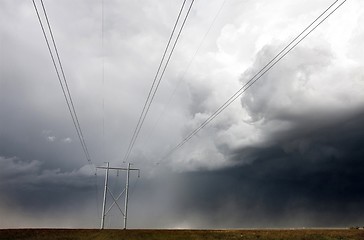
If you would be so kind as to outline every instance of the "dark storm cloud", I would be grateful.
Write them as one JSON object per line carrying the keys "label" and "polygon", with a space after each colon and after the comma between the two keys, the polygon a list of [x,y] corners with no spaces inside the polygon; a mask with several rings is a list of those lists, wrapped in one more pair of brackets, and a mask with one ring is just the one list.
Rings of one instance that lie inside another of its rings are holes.
{"label": "dark storm cloud", "polygon": [[[241,102],[248,118],[235,124],[243,127],[234,129],[234,135],[246,138],[253,136],[250,141],[246,141],[226,153],[234,167],[226,167],[220,170],[200,171],[180,175],[184,180],[176,199],[181,218],[195,227],[318,227],[360,225],[364,218],[360,206],[364,198],[364,192],[360,190],[364,180],[362,173],[364,169],[364,110],[362,93],[356,89],[362,89],[364,76],[359,69],[362,63],[350,64],[340,61],[329,45],[319,40],[298,47],[286,58],[260,80],[242,96]],[[255,61],[242,76],[241,81],[245,82],[270,60],[281,46],[273,44],[263,47],[257,54]],[[229,128],[221,128],[217,123],[214,129],[222,134],[233,131]],[[253,131],[245,131],[246,126],[255,126]],[[205,156],[212,166],[213,159]]]}
{"label": "dark storm cloud", "polygon": [[[364,118],[364,111],[362,113],[347,121],[323,130],[306,134],[305,140],[310,142],[310,147],[304,151],[287,151],[283,145],[288,143],[278,142],[267,147],[259,147],[247,149],[242,149],[236,152],[235,161],[243,160],[248,155],[256,160],[251,163],[215,171],[199,171],[184,175],[185,184],[178,201],[181,213],[187,219],[193,219],[193,216],[210,216],[201,223],[202,227],[208,226],[223,227],[285,227],[324,226],[347,226],[361,224],[364,218],[361,206],[364,199],[364,193],[361,189],[364,183],[364,147],[364,129],[362,125]],[[294,139],[289,142],[294,144]]]}
{"label": "dark storm cloud", "polygon": [[95,178],[89,174],[89,169],[85,168],[77,171],[67,172],[63,172],[59,169],[45,169],[40,161],[33,161],[27,162],[20,159],[0,157],[1,174],[0,177],[1,182],[0,187],[3,194],[1,202],[14,206],[22,207],[25,212],[37,213],[41,210],[47,211],[55,207],[60,208],[64,207],[71,203],[73,207],[78,202],[77,199],[82,199],[88,196],[95,191],[94,186],[95,182]]}

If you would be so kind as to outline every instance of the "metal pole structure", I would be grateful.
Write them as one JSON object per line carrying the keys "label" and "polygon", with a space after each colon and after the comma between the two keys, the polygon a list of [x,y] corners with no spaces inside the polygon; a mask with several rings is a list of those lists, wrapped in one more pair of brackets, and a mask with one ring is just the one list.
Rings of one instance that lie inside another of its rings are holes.
{"label": "metal pole structure", "polygon": [[127,174],[126,180],[125,195],[125,201],[124,218],[124,230],[126,229],[127,225],[127,212],[128,198],[129,182],[130,165],[132,164],[128,163]]}
{"label": "metal pole structure", "polygon": [[[105,162],[108,163],[106,167],[102,166],[98,167],[97,168],[106,170],[105,179],[105,183],[103,199],[102,213],[101,220],[101,229],[104,229],[104,226],[105,218],[108,213],[114,205],[118,205],[117,206],[123,216],[124,220],[124,228],[122,229],[126,229],[127,225],[127,212],[129,192],[129,185],[130,171],[138,171],[138,179],[140,176],[140,169],[129,167],[133,164],[129,163],[127,168],[117,167],[111,167],[109,166],[109,162]],[[108,180],[109,170],[115,170],[119,171],[120,170],[127,171],[126,181],[126,185],[123,191],[115,198],[115,197],[108,187]],[[117,202],[124,192],[125,194],[125,198],[124,202],[125,204],[124,213],[121,209],[118,203]],[[112,196],[113,202],[107,211],[105,211],[106,209],[106,203],[107,205],[106,198],[108,192]]]}
{"label": "metal pole structure", "polygon": [[107,192],[108,178],[109,166],[109,162],[107,162],[106,172],[105,177],[105,184],[104,188],[103,203],[102,210],[101,223],[101,227],[99,228],[104,229],[104,223],[105,217],[106,199]]}

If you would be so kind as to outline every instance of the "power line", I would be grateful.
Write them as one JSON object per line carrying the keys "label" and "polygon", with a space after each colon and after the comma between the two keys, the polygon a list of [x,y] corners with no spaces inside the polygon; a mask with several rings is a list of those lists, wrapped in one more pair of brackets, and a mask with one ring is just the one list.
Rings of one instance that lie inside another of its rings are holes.
{"label": "power line", "polygon": [[[186,17],[185,17],[179,32],[173,46],[170,54],[165,65],[161,75],[158,81],[157,86],[154,91],[151,99],[148,106],[146,113],[143,118],[142,123],[143,124],[146,117],[147,113],[149,110],[156,93],[157,89],[158,88],[163,77],[166,69],[171,58],[171,57],[176,45],[179,38],[182,30],[185,24],[186,20],[188,16],[192,6],[194,2],[194,0],[193,0],[188,10]],[[141,129],[141,126],[138,130],[137,135],[138,135]],[[133,145],[134,145],[136,140],[135,138]]]}
{"label": "power line", "polygon": [[[66,77],[63,68],[58,51],[53,34],[49,21],[43,1],[41,0],[41,3],[44,14],[51,37],[53,45],[56,55],[60,70],[58,69],[56,61],[49,42],[48,37],[44,28],[38,9],[34,0],[32,0],[39,22],[46,42],[52,61],[54,67],[66,102],[69,111],[75,128],[83,150],[86,158],[91,167],[92,162],[90,156],[82,131],[77,115],[68,85]],[[60,72],[63,74],[61,78]]]}
{"label": "power line", "polygon": [[46,20],[50,33],[54,47],[58,61],[62,74],[63,78],[66,88],[67,93],[71,104],[71,108],[75,118],[76,122],[80,135],[83,144],[85,149],[85,151],[87,158],[88,161],[92,161],[91,160],[84,138],[80,124],[78,118],[71,95],[68,85],[67,81],[63,68],[58,51],[53,34],[49,21],[45,7],[43,3],[43,0],[41,0],[42,7],[46,18]]}
{"label": "power line", "polygon": [[104,6],[104,0],[101,0],[101,34],[102,62],[102,108],[102,148],[103,156],[105,156],[105,58],[104,39],[104,30],[105,26],[104,25],[105,21]]}
{"label": "power line", "polygon": [[143,116],[144,115],[150,98],[153,90],[162,65],[168,49],[173,36],[180,17],[185,4],[186,0],[184,0],[184,1],[180,9],[178,16],[176,20],[171,34],[168,41],[158,68],[148,94],[147,98],[145,102],[136,127],[134,130],[133,135],[128,147],[126,154],[124,158],[124,162],[126,161],[130,153],[134,140],[136,137],[139,127],[140,127]]}
{"label": "power line", "polygon": [[202,46],[207,36],[211,30],[213,26],[224,6],[227,0],[224,0],[216,14],[208,29],[200,42],[200,43],[194,54],[190,60],[182,76],[176,85],[166,104],[155,122],[154,122],[153,126],[148,135],[149,137],[147,138],[151,138],[150,137],[155,130],[159,122],[162,118],[162,117],[165,113],[166,110],[171,103],[174,96],[179,86],[184,80],[189,69]]}
{"label": "power line", "polygon": [[189,7],[174,43],[168,57],[158,81],[157,80],[160,71],[172,39],[178,23],[182,12],[185,5],[186,0],[184,0],[175,23],[171,34],[161,60],[156,74],[144,105],[136,127],[133,133],[133,135],[124,158],[124,162],[127,161],[134,146],[143,124],[148,113],[151,105],[153,101],[160,84],[175,48],[179,38],[194,2],[194,0],[192,0]]}
{"label": "power line", "polygon": [[[178,144],[167,153],[161,160],[162,161],[164,160],[180,148],[186,143],[202,129],[221,113],[223,111],[233,102],[247,90],[272,68],[293,49],[311,33],[320,25],[340,7],[347,1],[345,0],[341,3],[325,17],[321,21],[305,34],[304,33],[311,27],[328,11],[339,1],[336,0],[308,26],[295,38],[284,48],[271,60],[257,73],[246,83],[233,95],[222,105],[202,123],[199,127],[194,130],[187,136]],[[295,44],[294,42],[298,39],[299,39]],[[299,38],[303,35],[303,36],[300,40]],[[283,51],[288,50],[285,52]]]}

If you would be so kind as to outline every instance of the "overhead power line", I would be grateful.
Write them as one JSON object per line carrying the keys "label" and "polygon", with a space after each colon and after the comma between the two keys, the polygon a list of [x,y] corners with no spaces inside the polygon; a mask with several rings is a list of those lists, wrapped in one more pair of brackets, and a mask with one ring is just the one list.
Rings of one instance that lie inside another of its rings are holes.
{"label": "overhead power line", "polygon": [[169,151],[161,160],[162,161],[168,158],[172,154],[179,149],[208,124],[230,105],[233,102],[247,90],[255,83],[273,67],[292,50],[321,24],[339,8],[347,1],[345,0],[338,5],[324,17],[323,17],[328,11],[334,7],[339,0],[336,0],[322,13],[310,24],[296,37],[262,68],[247,82],[234,94],[212,114],[197,128],[188,135],[178,144]]}
{"label": "overhead power line", "polygon": [[166,62],[159,77],[159,74],[161,70],[164,61],[170,45],[177,26],[179,21],[186,2],[186,0],[184,0],[179,12],[178,16],[175,22],[172,32],[170,36],[166,47],[156,73],[151,87],[148,94],[147,98],[145,102],[136,127],[134,130],[132,138],[130,142],[126,153],[124,159],[125,163],[127,161],[134,146],[149,110],[163,77],[170,60],[173,53],[182,31],[194,2],[194,0],[192,0],[185,16],[176,38],[175,39],[171,50],[169,54]]}
{"label": "overhead power line", "polygon": [[105,13],[104,0],[101,0],[101,42],[102,62],[102,72],[101,76],[102,80],[102,101],[101,105],[102,109],[102,149],[103,157],[105,157],[105,55],[104,42],[105,22]]}
{"label": "overhead power line", "polygon": [[54,67],[67,105],[69,111],[80,142],[87,161],[91,166],[92,164],[91,158],[84,138],[84,137],[77,114],[75,108],[68,85],[66,76],[65,75],[62,64],[57,47],[53,34],[46,10],[44,5],[43,0],[40,0],[45,18],[47,23],[48,28],[51,38],[57,61],[56,60],[49,40],[41,18],[39,13],[38,8],[34,0],[32,0],[39,22],[50,54],[52,61]]}
{"label": "overhead power line", "polygon": [[183,81],[184,81],[187,74],[190,68],[198,53],[206,39],[213,26],[224,6],[227,1],[228,0],[224,0],[221,5],[215,16],[210,24],[210,25],[205,33],[198,46],[192,57],[189,62],[185,70],[182,75],[182,76],[176,84],[176,85],[168,99],[166,104],[163,108],[163,109],[154,123],[150,131],[149,130],[148,139],[149,139],[154,132],[157,127],[158,124],[162,118],[172,101],[176,93],[178,88]]}

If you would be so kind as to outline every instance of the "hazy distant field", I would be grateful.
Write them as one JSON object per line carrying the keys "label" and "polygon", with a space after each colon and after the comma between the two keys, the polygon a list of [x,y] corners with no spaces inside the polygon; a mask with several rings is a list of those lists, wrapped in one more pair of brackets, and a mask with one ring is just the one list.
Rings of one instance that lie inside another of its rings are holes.
{"label": "hazy distant field", "polygon": [[257,239],[261,240],[270,239],[279,239],[322,240],[329,240],[338,239],[342,240],[347,239],[364,239],[364,230],[125,230],[98,230],[58,229],[12,229],[10,230],[0,230],[0,240],[25,239],[32,240],[59,239],[66,240],[77,239],[84,240],[88,239],[101,240],[117,239],[132,240],[150,239],[153,240],[191,240],[199,240],[205,239],[209,240],[232,239],[243,239],[252,240]]}

